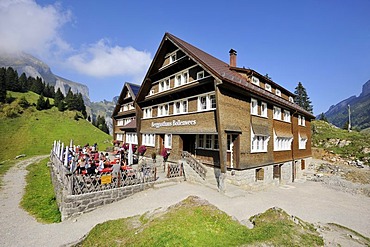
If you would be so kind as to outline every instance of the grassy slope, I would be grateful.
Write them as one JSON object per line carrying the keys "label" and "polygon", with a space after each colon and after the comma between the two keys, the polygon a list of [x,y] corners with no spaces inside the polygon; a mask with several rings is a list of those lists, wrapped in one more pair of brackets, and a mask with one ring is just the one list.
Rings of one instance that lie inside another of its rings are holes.
{"label": "grassy slope", "polygon": [[[87,121],[82,119],[78,121],[74,120],[75,112],[66,111],[64,112],[59,112],[56,107],[48,110],[38,111],[32,105],[22,113],[19,117],[13,118],[5,118],[2,114],[0,117],[0,134],[1,138],[0,161],[0,176],[4,174],[14,161],[14,159],[17,155],[24,154],[31,156],[50,153],[54,140],[60,140],[66,144],[69,144],[72,138],[75,145],[84,145],[87,143],[93,144],[97,141],[99,150],[105,150],[106,147],[111,145],[112,137],[96,128]],[[24,95],[31,104],[37,102],[38,95],[31,92],[24,94],[11,92],[12,97],[19,97]]]}
{"label": "grassy slope", "polygon": [[338,128],[334,127],[328,123],[321,121],[313,121],[312,123],[313,137],[312,135],[313,146],[322,148],[326,144],[328,140],[333,139],[347,140],[352,142],[348,146],[340,147],[333,145],[326,148],[329,151],[331,151],[344,157],[354,157],[358,159],[362,159],[365,157],[370,157],[370,154],[365,154],[361,152],[366,147],[370,148],[370,134],[366,133],[353,131],[351,132]]}
{"label": "grassy slope", "polygon": [[269,246],[323,246],[323,241],[318,235],[313,226],[302,221],[296,224],[291,220],[290,216],[280,209],[270,209],[260,215],[253,217],[255,224],[254,229],[249,229],[233,219],[229,216],[215,207],[200,199],[195,197],[190,197],[164,212],[151,215],[145,215],[110,221],[98,225],[91,230],[87,237],[79,246],[242,246],[250,244],[258,245],[263,243]]}

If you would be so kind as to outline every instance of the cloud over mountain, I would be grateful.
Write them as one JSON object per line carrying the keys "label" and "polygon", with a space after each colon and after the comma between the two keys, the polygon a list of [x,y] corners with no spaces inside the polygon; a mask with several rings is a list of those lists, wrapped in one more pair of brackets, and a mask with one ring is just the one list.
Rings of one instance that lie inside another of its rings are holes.
{"label": "cloud over mountain", "polygon": [[143,77],[151,61],[151,56],[149,52],[139,51],[130,46],[126,47],[116,46],[112,46],[107,40],[103,39],[96,43],[81,49],[79,53],[68,58],[68,64],[80,73],[95,77],[117,76],[121,75],[137,77]]}

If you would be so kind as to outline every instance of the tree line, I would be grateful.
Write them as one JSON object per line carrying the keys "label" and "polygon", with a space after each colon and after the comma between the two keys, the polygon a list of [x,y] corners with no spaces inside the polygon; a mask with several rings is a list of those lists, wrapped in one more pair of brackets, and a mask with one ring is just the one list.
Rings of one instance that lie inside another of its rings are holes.
{"label": "tree line", "polygon": [[41,110],[48,109],[52,107],[49,98],[54,98],[54,104],[58,109],[60,111],[71,110],[75,110],[81,112],[84,118],[87,119],[86,107],[81,93],[73,93],[70,87],[66,96],[64,96],[59,87],[55,93],[55,87],[46,83],[39,77],[34,78],[30,76],[27,77],[25,73],[22,73],[21,76],[18,76],[18,72],[11,67],[6,68],[2,67],[0,70],[0,102],[6,103],[6,99],[7,91],[22,92],[26,92],[31,91],[39,95],[40,95],[36,105],[36,110]]}

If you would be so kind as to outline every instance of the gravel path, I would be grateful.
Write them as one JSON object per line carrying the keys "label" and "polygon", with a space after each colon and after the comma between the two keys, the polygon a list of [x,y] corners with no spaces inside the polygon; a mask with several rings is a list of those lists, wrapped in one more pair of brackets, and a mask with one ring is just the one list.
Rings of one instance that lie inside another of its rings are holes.
{"label": "gravel path", "polygon": [[229,184],[224,195],[214,189],[199,185],[186,182],[178,183],[166,183],[157,185],[153,188],[139,193],[115,203],[102,207],[73,219],[56,224],[42,224],[37,222],[18,206],[22,196],[25,183],[24,177],[27,172],[24,167],[47,156],[43,156],[22,161],[8,171],[4,178],[4,186],[0,193],[0,246],[67,246],[77,242],[97,224],[108,220],[126,217],[140,214],[160,208],[165,208],[178,202],[191,195],[195,195],[205,199],[230,215],[240,220],[248,219],[252,215],[262,212],[271,207],[276,206],[282,208],[288,213],[299,217],[303,220],[313,223],[318,222],[326,223],[331,222],[337,223],[353,229],[366,236],[370,236],[370,198],[360,195],[354,195],[340,191],[333,190],[324,186],[320,183],[310,182],[305,182],[271,188],[265,191],[255,192],[247,192]]}

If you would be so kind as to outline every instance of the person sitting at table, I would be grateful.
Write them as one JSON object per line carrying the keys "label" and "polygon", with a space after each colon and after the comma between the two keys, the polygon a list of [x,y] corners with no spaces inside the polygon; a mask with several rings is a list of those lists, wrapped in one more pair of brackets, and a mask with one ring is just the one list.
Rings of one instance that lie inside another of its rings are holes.
{"label": "person sitting at table", "polygon": [[102,159],[99,160],[98,171],[101,172],[102,172],[102,171],[104,168],[104,160]]}

